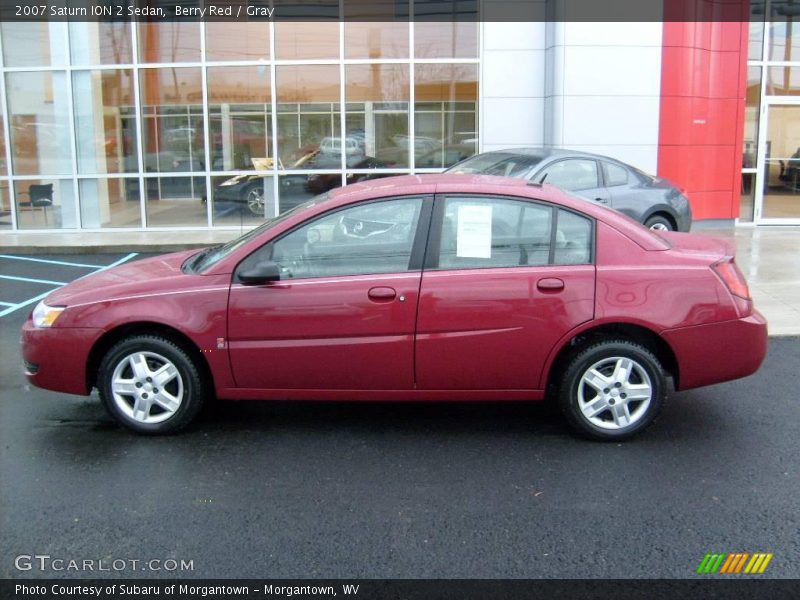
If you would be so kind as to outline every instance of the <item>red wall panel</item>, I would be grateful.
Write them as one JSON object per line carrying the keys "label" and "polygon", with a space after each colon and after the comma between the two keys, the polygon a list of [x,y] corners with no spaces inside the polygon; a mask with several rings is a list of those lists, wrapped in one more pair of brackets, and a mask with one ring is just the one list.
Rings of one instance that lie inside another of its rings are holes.
{"label": "red wall panel", "polygon": [[672,181],[687,192],[695,219],[730,219],[738,216],[742,155],[743,117],[745,100],[748,23],[736,21],[686,21],[664,22],[663,35],[658,174]]}

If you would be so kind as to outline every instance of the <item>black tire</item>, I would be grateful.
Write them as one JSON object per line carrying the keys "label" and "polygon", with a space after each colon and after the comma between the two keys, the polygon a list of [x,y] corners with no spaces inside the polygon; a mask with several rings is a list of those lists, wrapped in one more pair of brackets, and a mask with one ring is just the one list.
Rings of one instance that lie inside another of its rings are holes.
{"label": "black tire", "polygon": [[647,219],[644,223],[645,227],[649,229],[654,229],[671,231],[675,231],[676,229],[672,222],[666,217],[661,215],[654,215]]}
{"label": "black tire", "polygon": [[[659,361],[651,351],[641,345],[622,339],[617,339],[594,344],[580,351],[570,360],[559,388],[558,397],[559,406],[573,430],[585,438],[602,441],[618,441],[630,438],[650,425],[663,407],[667,386],[667,377]],[[595,385],[584,382],[583,377],[593,369],[605,377],[596,381]],[[644,396],[648,385],[650,390],[648,399],[633,399],[633,395]],[[619,368],[624,364],[620,359],[633,361],[627,370]],[[625,383],[614,381],[618,372],[621,379],[626,372]],[[593,415],[585,414],[582,408],[589,412],[596,411]],[[630,421],[625,424],[625,414]]]}
{"label": "black tire", "polygon": [[[105,355],[99,366],[97,385],[100,397],[111,416],[125,427],[139,433],[152,435],[174,433],[185,427],[196,417],[207,397],[206,386],[198,366],[186,351],[170,340],[154,335],[135,335],[119,341]],[[136,418],[136,395],[115,394],[112,387],[117,369],[117,377],[136,394],[144,395],[149,402],[140,397],[141,406],[148,406],[146,411],[138,411],[140,418]],[[144,376],[156,375],[158,369],[165,366],[167,360],[177,372],[166,371],[155,379],[173,377],[169,381],[165,381],[161,390],[152,386],[159,385],[152,376],[145,383]],[[137,362],[144,362],[148,370],[141,373],[141,378],[135,374],[130,358],[137,355],[141,358]],[[172,398],[178,399],[177,406],[172,412],[160,404],[170,402],[174,408],[175,403]]]}

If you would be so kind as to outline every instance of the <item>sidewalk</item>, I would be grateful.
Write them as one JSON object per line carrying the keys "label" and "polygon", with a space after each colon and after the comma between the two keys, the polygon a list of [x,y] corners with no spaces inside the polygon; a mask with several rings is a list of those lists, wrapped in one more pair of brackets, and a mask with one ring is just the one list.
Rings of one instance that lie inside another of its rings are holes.
{"label": "sidewalk", "polygon": [[[748,279],[756,307],[767,317],[771,335],[800,335],[800,227],[743,227],[705,230],[700,222],[692,232],[733,240],[737,248],[737,262]],[[216,231],[148,232],[58,233],[35,234],[17,233],[0,235],[0,253],[19,254],[53,254],[143,252],[161,253],[222,243],[238,236],[242,232],[238,230]]]}

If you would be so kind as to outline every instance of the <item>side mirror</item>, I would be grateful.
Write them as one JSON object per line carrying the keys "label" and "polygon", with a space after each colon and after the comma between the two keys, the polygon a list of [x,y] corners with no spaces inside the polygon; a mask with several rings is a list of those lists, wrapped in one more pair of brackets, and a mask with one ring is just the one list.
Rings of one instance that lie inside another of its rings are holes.
{"label": "side mirror", "polygon": [[280,267],[277,263],[270,261],[258,262],[255,266],[242,271],[238,272],[238,279],[244,284],[255,285],[267,283],[280,280]]}

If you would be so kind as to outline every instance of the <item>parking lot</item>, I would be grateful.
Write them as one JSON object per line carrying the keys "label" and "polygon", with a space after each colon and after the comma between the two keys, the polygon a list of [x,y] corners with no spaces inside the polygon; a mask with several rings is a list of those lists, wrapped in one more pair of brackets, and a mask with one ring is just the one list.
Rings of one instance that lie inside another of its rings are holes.
{"label": "parking lot", "polygon": [[[165,575],[204,578],[262,577],[283,578],[692,578],[705,553],[766,552],[775,554],[764,577],[796,578],[800,572],[797,441],[800,437],[797,392],[800,337],[772,338],[764,367],[748,379],[671,395],[659,420],[637,440],[620,444],[591,443],[572,437],[555,408],[545,403],[324,403],[218,402],[186,434],[148,439],[120,429],[104,412],[95,394],[86,399],[29,388],[22,373],[18,344],[20,326],[37,301],[64,282],[143,255],[121,253],[110,255],[71,255],[0,258],[0,577],[76,577],[76,573],[14,569],[15,556],[43,553],[65,559],[192,560],[192,570]],[[130,569],[125,577],[160,577],[166,573]]]}

